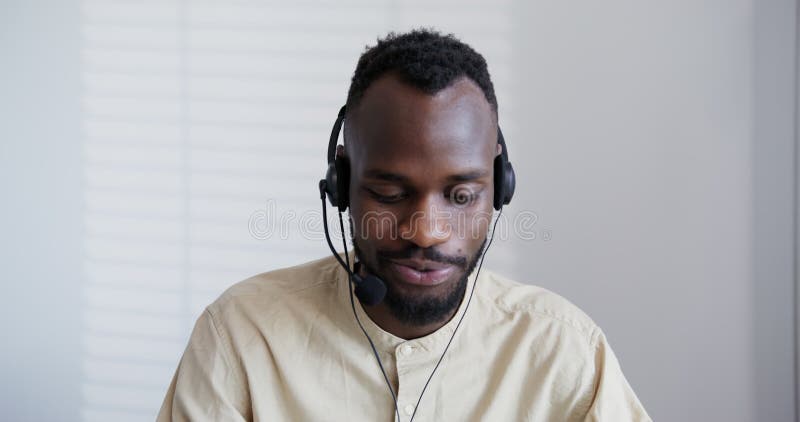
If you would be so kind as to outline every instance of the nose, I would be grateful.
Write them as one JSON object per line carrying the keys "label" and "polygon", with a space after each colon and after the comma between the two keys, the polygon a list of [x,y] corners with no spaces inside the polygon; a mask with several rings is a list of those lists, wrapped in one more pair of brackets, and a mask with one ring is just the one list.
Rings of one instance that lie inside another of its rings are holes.
{"label": "nose", "polygon": [[437,207],[435,200],[422,198],[400,225],[399,232],[401,238],[414,244],[421,248],[429,248],[444,243],[450,239],[451,232],[449,211],[441,207]]}

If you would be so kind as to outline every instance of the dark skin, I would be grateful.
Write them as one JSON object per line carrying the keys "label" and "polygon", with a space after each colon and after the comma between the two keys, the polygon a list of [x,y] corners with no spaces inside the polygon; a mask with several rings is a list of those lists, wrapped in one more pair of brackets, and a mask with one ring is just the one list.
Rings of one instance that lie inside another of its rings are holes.
{"label": "dark skin", "polygon": [[[493,159],[501,152],[497,140],[497,123],[496,114],[477,85],[467,78],[462,78],[432,96],[403,82],[393,74],[387,74],[375,81],[366,91],[357,106],[348,112],[346,123],[346,152],[340,148],[339,154],[347,155],[351,163],[350,208],[354,238],[364,265],[358,270],[364,275],[368,266],[400,297],[408,300],[441,299],[454,292],[458,283],[466,276],[466,263],[477,255],[486,237],[493,209]],[[363,307],[370,318],[384,330],[404,339],[418,338],[434,332],[448,322],[456,312],[457,306],[434,321],[412,323],[399,319],[384,302],[377,305]],[[408,270],[389,257],[401,256],[408,259],[400,261],[418,270],[417,276],[433,270],[430,282],[409,282]],[[453,201],[454,192],[468,192],[465,202]],[[376,214],[392,218],[364,218]]]}

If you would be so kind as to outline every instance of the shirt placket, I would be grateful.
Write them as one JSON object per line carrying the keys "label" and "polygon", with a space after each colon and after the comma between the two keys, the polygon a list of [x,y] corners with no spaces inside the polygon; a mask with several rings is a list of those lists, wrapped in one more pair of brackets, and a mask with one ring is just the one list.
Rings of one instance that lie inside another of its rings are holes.
{"label": "shirt placket", "polygon": [[396,346],[394,352],[398,378],[397,407],[400,419],[398,422],[408,422],[414,415],[414,421],[426,421],[424,409],[420,409],[414,414],[418,400],[431,369],[429,356],[430,352],[420,344],[412,340],[404,342]]}

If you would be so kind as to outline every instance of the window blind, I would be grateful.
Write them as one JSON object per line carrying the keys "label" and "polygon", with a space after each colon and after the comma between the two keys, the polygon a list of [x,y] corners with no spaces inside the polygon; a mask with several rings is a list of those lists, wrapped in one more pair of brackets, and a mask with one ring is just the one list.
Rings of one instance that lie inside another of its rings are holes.
{"label": "window blind", "polygon": [[[317,181],[324,176],[326,142],[338,108],[343,103],[355,63],[363,48],[391,30],[401,31],[424,26],[452,32],[486,56],[496,86],[506,137],[513,138],[513,2],[447,1],[308,1],[286,2],[232,1],[83,1],[82,5],[82,51],[85,200],[85,273],[83,419],[89,421],[136,421],[154,418],[198,314],[228,286],[251,275],[324,256],[329,252],[322,239]],[[495,253],[507,261],[513,259],[512,252]]]}

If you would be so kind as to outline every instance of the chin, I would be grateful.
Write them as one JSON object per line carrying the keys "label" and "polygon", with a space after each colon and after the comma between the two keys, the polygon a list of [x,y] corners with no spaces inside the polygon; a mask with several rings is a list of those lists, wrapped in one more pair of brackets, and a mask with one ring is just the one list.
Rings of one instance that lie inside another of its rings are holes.
{"label": "chin", "polygon": [[384,303],[395,317],[402,322],[412,326],[423,326],[444,321],[453,314],[461,303],[467,286],[467,279],[462,272],[460,277],[448,280],[435,286],[427,286],[411,285],[391,279],[386,279],[387,291]]}

